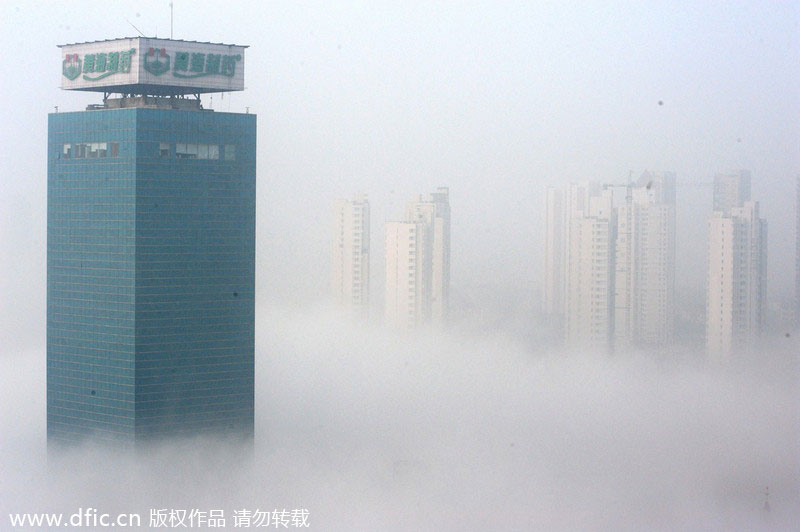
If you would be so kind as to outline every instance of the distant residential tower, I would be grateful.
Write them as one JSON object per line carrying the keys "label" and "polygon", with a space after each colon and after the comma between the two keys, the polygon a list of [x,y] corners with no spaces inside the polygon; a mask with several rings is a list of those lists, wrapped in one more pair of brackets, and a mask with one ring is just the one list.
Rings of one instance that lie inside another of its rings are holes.
{"label": "distant residential tower", "polygon": [[628,347],[664,347],[672,342],[674,333],[675,237],[675,175],[668,172],[644,172],[638,181],[627,186],[625,202],[618,207],[617,217],[615,275],[615,349]]}
{"label": "distant residential tower", "polygon": [[708,284],[706,312],[707,323],[706,334],[707,350],[711,356],[723,360],[738,349],[752,347],[762,330],[766,305],[767,253],[767,222],[760,217],[758,202],[750,200],[750,173],[744,171],[734,174],[720,175],[715,178],[714,201],[715,209],[709,221],[708,266]]}
{"label": "distant residential tower", "polygon": [[386,256],[385,313],[387,321],[401,328],[414,328],[424,324],[444,325],[449,314],[450,254],[450,217],[449,190],[441,186],[437,191],[424,198],[420,196],[409,203],[406,210],[406,219],[402,221],[391,221],[386,223]]}
{"label": "distant residential tower", "polygon": [[370,245],[370,216],[369,203],[365,195],[360,195],[352,200],[339,200],[334,203],[334,225],[331,284],[333,297],[336,303],[356,315],[364,315],[368,313],[369,307]]}
{"label": "distant residential tower", "polygon": [[[543,311],[550,323],[560,330],[566,345],[576,349],[605,352],[630,347],[666,346],[672,341],[674,324],[675,231],[675,179],[672,173],[645,172],[635,183],[600,184],[591,182],[573,183],[563,188],[550,187],[546,190],[544,236]],[[625,190],[624,202],[615,207],[614,188]]]}
{"label": "distant residential tower", "polygon": [[613,204],[613,191],[592,183],[580,183],[569,185],[567,201],[568,205],[567,240],[565,248],[565,309],[564,330],[566,345],[572,348],[585,349],[594,352],[607,352],[613,348],[614,314],[614,276],[616,213]]}

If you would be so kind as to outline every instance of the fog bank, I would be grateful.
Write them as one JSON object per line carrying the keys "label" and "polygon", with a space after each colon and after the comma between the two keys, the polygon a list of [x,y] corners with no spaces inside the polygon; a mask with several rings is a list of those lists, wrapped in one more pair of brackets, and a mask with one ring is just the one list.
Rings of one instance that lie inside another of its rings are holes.
{"label": "fog bank", "polygon": [[[135,455],[88,445],[51,456],[48,467],[45,452],[44,353],[26,352],[2,358],[2,374],[20,376],[2,386],[2,479],[0,490],[4,523],[8,512],[71,512],[90,506],[109,512],[139,512],[146,521],[150,508],[224,509],[231,528],[234,509],[308,508],[313,530],[454,530],[787,529],[800,520],[800,488],[797,342],[790,337],[759,357],[717,367],[697,356],[675,362],[646,353],[610,358],[594,354],[535,353],[503,336],[422,334],[412,338],[338,319],[326,309],[319,307],[303,311],[273,308],[260,313],[257,334],[256,442],[253,454],[233,442],[199,438],[162,444]],[[771,511],[763,511],[767,485]]]}

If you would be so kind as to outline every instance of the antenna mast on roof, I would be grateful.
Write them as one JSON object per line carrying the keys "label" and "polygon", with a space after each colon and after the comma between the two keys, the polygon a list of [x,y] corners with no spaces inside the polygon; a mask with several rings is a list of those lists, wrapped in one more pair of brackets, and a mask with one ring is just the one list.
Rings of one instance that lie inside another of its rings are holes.
{"label": "antenna mast on roof", "polygon": [[173,2],[169,2],[170,12],[170,39],[173,39]]}
{"label": "antenna mast on roof", "polygon": [[145,35],[132,23],[126,18],[125,20],[143,37],[145,37]]}

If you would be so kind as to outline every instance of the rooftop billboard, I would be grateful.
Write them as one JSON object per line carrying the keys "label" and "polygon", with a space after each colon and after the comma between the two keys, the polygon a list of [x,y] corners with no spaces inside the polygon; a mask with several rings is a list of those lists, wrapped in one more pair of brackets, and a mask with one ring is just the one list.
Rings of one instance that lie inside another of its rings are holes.
{"label": "rooftop billboard", "polygon": [[61,89],[74,90],[161,95],[238,91],[244,90],[244,53],[246,46],[141,37],[135,37],[64,45],[60,45],[62,62]]}

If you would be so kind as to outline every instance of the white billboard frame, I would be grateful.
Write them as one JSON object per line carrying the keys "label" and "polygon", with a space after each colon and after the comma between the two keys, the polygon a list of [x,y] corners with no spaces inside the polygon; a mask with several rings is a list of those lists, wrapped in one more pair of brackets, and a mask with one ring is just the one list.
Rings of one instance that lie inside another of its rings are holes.
{"label": "white billboard frame", "polygon": [[61,89],[74,90],[134,94],[171,95],[237,91],[244,90],[244,52],[247,46],[239,45],[141,37],[134,37],[91,42],[60,45],[62,62]]}

